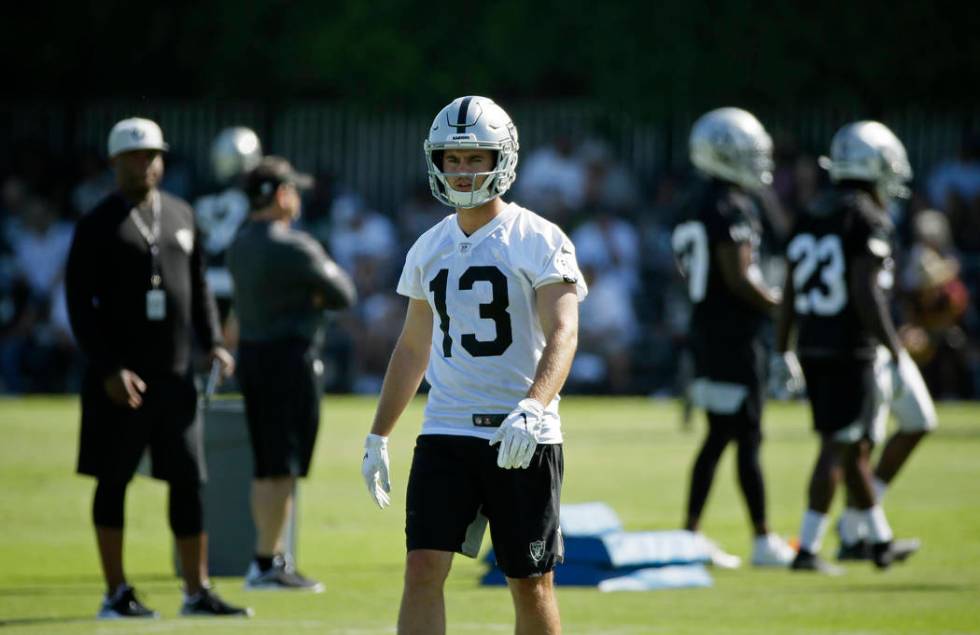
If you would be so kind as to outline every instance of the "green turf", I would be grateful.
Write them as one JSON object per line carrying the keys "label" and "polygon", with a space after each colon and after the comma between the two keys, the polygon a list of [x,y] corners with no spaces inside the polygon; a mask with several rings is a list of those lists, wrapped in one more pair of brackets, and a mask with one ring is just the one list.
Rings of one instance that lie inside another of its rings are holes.
{"label": "green turf", "polygon": [[[195,621],[176,618],[180,591],[171,569],[164,486],[141,478],[132,484],[127,502],[126,563],[130,578],[165,619],[147,623],[105,623],[92,620],[102,591],[89,517],[92,481],[73,475],[77,433],[76,399],[0,400],[0,634],[139,633],[303,633],[361,635],[393,633],[401,587],[404,489],[411,448],[419,425],[421,402],[416,402],[394,434],[391,448],[394,507],[382,512],[370,503],[359,473],[362,440],[373,411],[372,399],[332,397],[325,401],[323,426],[312,477],[301,489],[299,552],[304,571],[323,580],[329,590],[318,596],[244,593],[238,578],[218,578],[218,589],[230,600],[251,604],[258,614],[251,621]],[[885,500],[891,523],[900,536],[921,536],[926,547],[911,562],[882,574],[863,564],[850,566],[842,578],[824,578],[781,571],[714,571],[714,588],[603,595],[593,589],[559,588],[564,633],[584,635],[689,634],[813,634],[980,633],[980,408],[971,404],[941,407],[941,429],[924,443]],[[613,506],[629,530],[675,528],[681,520],[687,473],[703,427],[699,419],[690,432],[681,428],[676,404],[667,401],[568,398],[562,406],[566,438],[566,502],[605,501]],[[772,527],[783,535],[795,535],[803,507],[803,492],[815,449],[803,405],[773,404],[766,413],[764,455]],[[477,586],[483,564],[458,557],[447,588],[449,633],[512,633],[512,609],[506,589]],[[721,465],[702,528],[730,550],[747,558],[751,536],[735,484],[732,452],[728,451]],[[835,547],[832,535],[825,543],[826,556]]]}

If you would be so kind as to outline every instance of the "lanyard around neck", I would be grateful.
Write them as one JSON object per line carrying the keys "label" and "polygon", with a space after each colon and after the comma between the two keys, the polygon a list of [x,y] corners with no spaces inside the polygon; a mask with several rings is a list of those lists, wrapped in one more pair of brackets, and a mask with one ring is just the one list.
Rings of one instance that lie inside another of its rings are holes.
{"label": "lanyard around neck", "polygon": [[151,224],[149,228],[138,213],[138,207],[133,207],[130,211],[129,215],[137,229],[147,243],[151,257],[151,284],[154,289],[159,288],[162,281],[160,273],[159,250],[159,240],[161,232],[161,204],[159,192],[155,191],[151,195]]}

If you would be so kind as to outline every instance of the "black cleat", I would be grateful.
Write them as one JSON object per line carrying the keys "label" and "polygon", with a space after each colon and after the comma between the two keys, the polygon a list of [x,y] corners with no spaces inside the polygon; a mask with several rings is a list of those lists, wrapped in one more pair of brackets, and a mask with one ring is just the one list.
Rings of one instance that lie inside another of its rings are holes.
{"label": "black cleat", "polygon": [[197,617],[251,617],[253,613],[252,609],[247,607],[237,607],[224,602],[212,589],[203,588],[197,593],[186,597],[181,608],[180,614],[184,616]]}
{"label": "black cleat", "polygon": [[872,546],[872,558],[876,567],[883,570],[887,568],[896,562],[903,562],[909,557],[921,548],[921,542],[917,539],[901,539],[881,543],[877,543]]}
{"label": "black cleat", "polygon": [[790,566],[790,570],[801,571],[813,571],[824,575],[837,576],[841,575],[845,572],[842,568],[827,562],[820,558],[820,556],[812,553],[804,549],[800,549]]}
{"label": "black cleat", "polygon": [[841,541],[837,554],[837,561],[860,561],[872,559],[872,549],[870,543],[862,539],[848,545]]}
{"label": "black cleat", "polygon": [[133,587],[126,585],[118,587],[112,596],[105,597],[96,618],[107,620],[114,619],[147,618],[151,619],[159,617],[158,613],[142,604],[136,597]]}

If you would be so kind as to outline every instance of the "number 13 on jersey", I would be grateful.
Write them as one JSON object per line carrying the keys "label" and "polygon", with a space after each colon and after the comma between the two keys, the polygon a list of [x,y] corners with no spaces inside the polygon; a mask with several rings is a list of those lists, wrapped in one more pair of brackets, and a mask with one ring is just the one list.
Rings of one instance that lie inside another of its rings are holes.
{"label": "number 13 on jersey", "polygon": [[[460,341],[463,348],[473,357],[500,356],[509,348],[513,341],[511,319],[508,311],[509,301],[507,278],[496,266],[470,266],[459,278],[457,287],[458,291],[471,291],[477,282],[486,282],[491,284],[491,302],[478,304],[480,318],[494,321],[496,336],[491,340],[480,340],[472,333],[461,334]],[[452,357],[453,341],[449,333],[451,317],[448,312],[446,300],[449,287],[449,269],[442,269],[430,280],[429,287],[439,318],[439,327],[443,334],[442,347],[443,357]]]}

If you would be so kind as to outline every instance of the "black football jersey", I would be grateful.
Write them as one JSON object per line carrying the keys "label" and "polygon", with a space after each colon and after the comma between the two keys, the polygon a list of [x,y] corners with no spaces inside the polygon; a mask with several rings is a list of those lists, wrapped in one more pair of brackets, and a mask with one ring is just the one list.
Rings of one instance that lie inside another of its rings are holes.
{"label": "black football jersey", "polygon": [[820,199],[798,218],[787,246],[788,275],[793,278],[795,320],[798,327],[797,349],[800,356],[815,357],[847,357],[869,359],[874,357],[877,339],[861,322],[849,288],[850,273],[857,259],[870,256],[883,262],[890,260],[893,227],[886,213],[867,192],[858,189],[836,188]]}
{"label": "black football jersey", "polygon": [[717,260],[717,250],[721,245],[746,243],[752,246],[754,265],[758,265],[758,255],[762,228],[757,207],[752,199],[739,189],[721,181],[713,180],[692,200],[684,220],[673,229],[672,244],[675,256],[686,277],[689,297],[693,305],[690,327],[691,334],[696,337],[705,333],[732,338],[750,338],[759,334],[767,319],[766,315],[734,294],[725,282]]}

